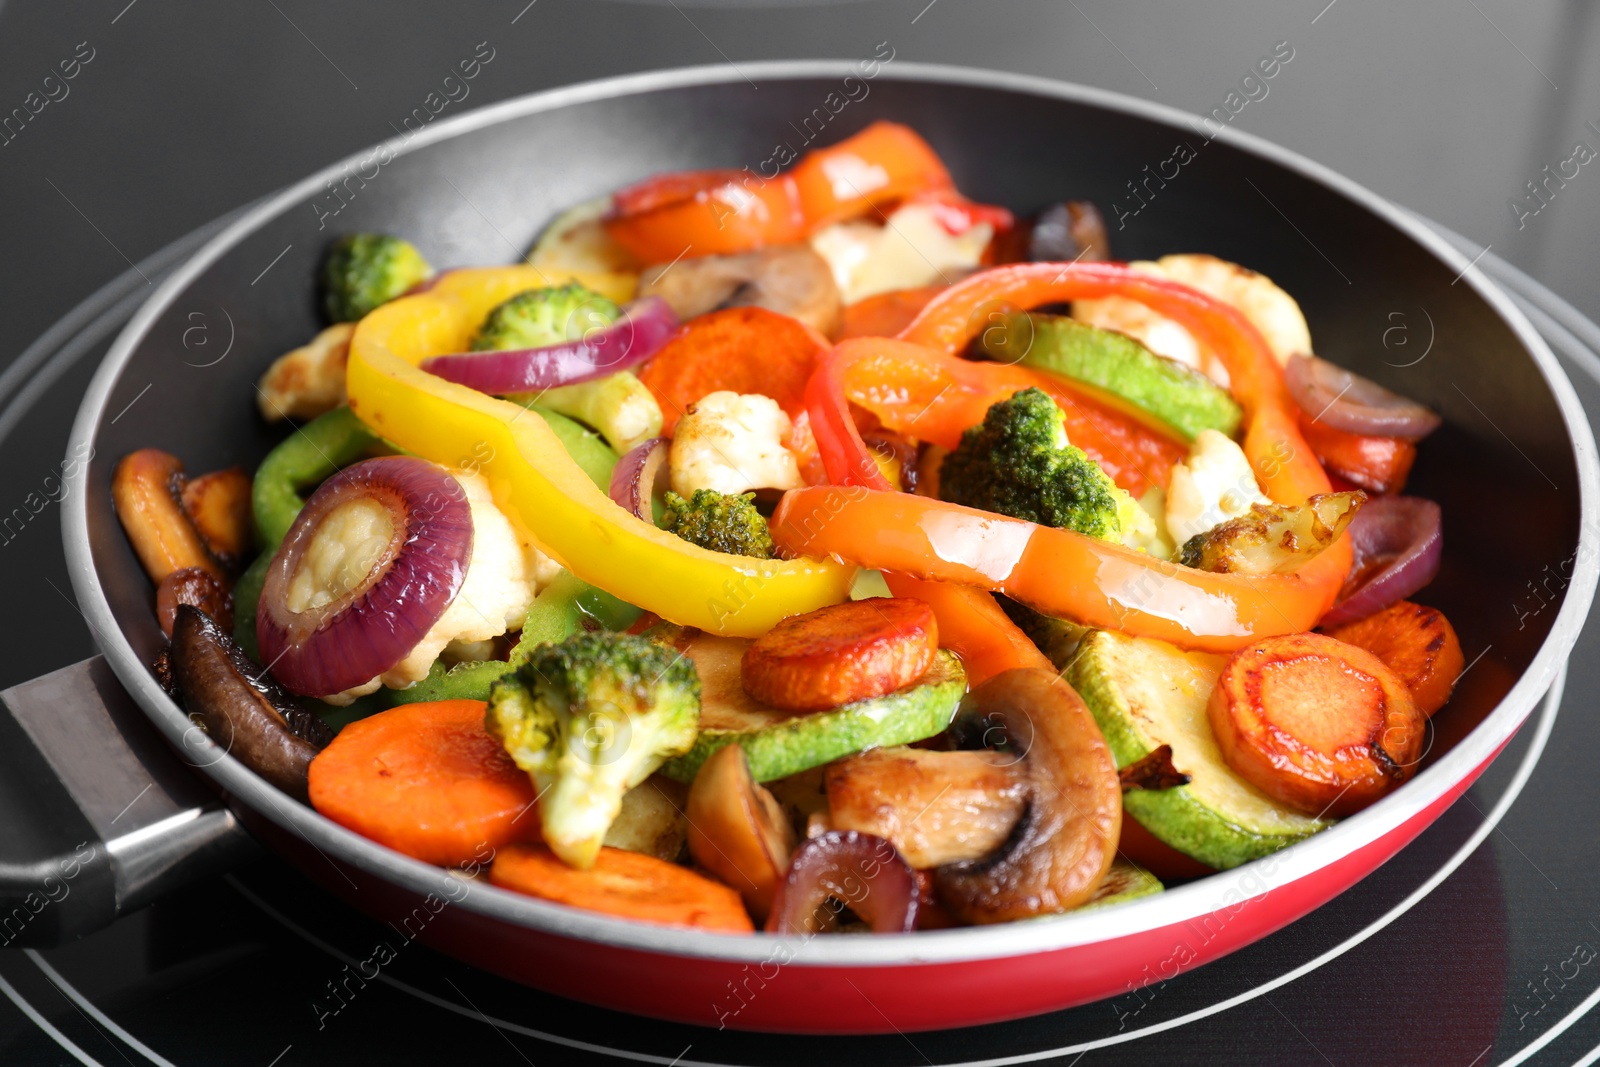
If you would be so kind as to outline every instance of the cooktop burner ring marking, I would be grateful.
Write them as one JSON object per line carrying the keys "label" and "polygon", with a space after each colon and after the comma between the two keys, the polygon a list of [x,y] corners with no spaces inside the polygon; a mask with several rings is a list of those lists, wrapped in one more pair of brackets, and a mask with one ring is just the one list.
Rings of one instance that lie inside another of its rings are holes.
{"label": "cooktop burner ring marking", "polygon": [[100,1062],[91,1056],[72,1041],[27,1001],[4,977],[0,974],[0,991],[37,1026],[55,1041],[57,1045],[87,1067],[105,1067]]}
{"label": "cooktop burner ring marking", "polygon": [[60,991],[101,1025],[158,1067],[178,1067],[174,1063],[157,1053],[112,1019],[72,985],[63,975],[47,962],[36,949],[27,948],[22,951]]}

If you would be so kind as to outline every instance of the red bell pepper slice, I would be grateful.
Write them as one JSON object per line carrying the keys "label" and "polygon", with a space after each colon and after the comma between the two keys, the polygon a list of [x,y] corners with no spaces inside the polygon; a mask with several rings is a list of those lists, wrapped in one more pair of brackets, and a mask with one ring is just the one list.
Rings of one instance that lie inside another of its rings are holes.
{"label": "red bell pepper slice", "polygon": [[1300,427],[1307,442],[1327,470],[1351,486],[1379,494],[1393,494],[1402,492],[1417,453],[1416,445],[1412,442],[1396,438],[1353,434],[1330,427],[1301,414]]}

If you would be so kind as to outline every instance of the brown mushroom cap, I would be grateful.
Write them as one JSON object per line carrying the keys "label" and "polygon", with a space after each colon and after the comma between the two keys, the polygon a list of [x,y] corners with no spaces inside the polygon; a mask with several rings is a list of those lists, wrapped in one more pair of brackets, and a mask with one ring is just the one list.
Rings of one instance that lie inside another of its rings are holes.
{"label": "brown mushroom cap", "polygon": [[186,710],[196,717],[214,741],[269,782],[298,799],[307,800],[307,771],[312,758],[333,739],[333,730],[301,706],[258,667],[251,663],[240,649],[205,613],[187,604],[177,606],[171,650],[171,668]]}
{"label": "brown mushroom cap", "polygon": [[1002,739],[1019,760],[1018,768],[1027,785],[1027,807],[1007,841],[994,853],[979,860],[945,865],[935,875],[940,898],[957,916],[970,923],[991,923],[1068,910],[1087,901],[1099,887],[1115,854],[1122,818],[1121,789],[1114,760],[1090,712],[1075,691],[1058,676],[1039,668],[1007,670],[970,691],[958,719],[965,729],[981,734],[985,744]]}

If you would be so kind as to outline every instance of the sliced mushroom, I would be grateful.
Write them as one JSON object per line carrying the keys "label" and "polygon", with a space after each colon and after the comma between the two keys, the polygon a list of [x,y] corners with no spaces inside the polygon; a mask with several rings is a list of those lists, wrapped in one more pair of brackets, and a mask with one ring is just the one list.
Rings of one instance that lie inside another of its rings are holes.
{"label": "sliced mushroom", "polygon": [[1017,771],[1026,784],[1026,809],[1003,846],[987,857],[940,867],[935,874],[941,900],[968,923],[991,923],[1068,910],[1088,900],[1100,885],[1114,857],[1121,826],[1121,789],[1114,760],[1091,714],[1074,690],[1054,673],[1026,667],[1001,673],[971,690],[958,716],[960,731],[990,744],[998,740],[1017,760]]}
{"label": "sliced mushroom", "polygon": [[841,322],[841,299],[829,264],[807,245],[784,245],[747,253],[698,257],[650,268],[641,276],[640,297],[660,295],[683,320],[723,307],[757,306],[794,317],[826,336],[832,336]]}
{"label": "sliced mushroom", "polygon": [[260,668],[253,665],[229,636],[206,614],[187,604],[177,607],[171,650],[172,675],[185,707],[218,745],[272,784],[300,800],[307,800],[307,772],[312,758],[333,739],[333,729],[296,702]]}
{"label": "sliced mushroom", "polygon": [[606,846],[648,854],[667,861],[680,859],[686,841],[687,823],[684,810],[688,788],[657,773],[624,794],[620,811],[607,830],[603,842]]}
{"label": "sliced mushroom", "polygon": [[322,329],[308,344],[291,350],[275,360],[258,383],[257,398],[258,407],[265,421],[274,422],[287,418],[310,419],[335,409],[346,401],[345,376],[350,342],[357,324],[348,321]]}
{"label": "sliced mushroom", "polygon": [[220,577],[222,571],[180,503],[184,486],[183,465],[175,456],[149,447],[129,454],[117,465],[112,482],[113,505],[135,551],[151,579],[158,583],[175,570],[198,567]]}
{"label": "sliced mushroom", "polygon": [[1110,260],[1110,243],[1103,218],[1093,203],[1086,201],[1070,201],[1051,205],[1040,212],[1034,221],[1028,238],[1028,259],[1035,261],[1072,262],[1097,262]]}
{"label": "sliced mushroom", "polygon": [[739,893],[757,922],[765,921],[779,884],[789,867],[796,840],[785,812],[769,792],[754,781],[742,747],[732,743],[718,750],[702,764],[690,789],[687,804],[689,852],[696,862]]}
{"label": "sliced mushroom", "polygon": [[189,479],[182,489],[181,502],[186,513],[211,552],[219,558],[232,564],[241,564],[252,547],[252,478],[242,467],[236,466]]}
{"label": "sliced mushroom", "polygon": [[913,868],[924,869],[985,857],[1004,845],[1028,805],[1027,783],[1012,754],[986,750],[947,752],[905,747],[864,751],[829,765],[826,774],[828,798],[835,828],[866,832],[889,840]]}
{"label": "sliced mushroom", "polygon": [[231,631],[233,624],[233,610],[229,591],[215,575],[203,569],[190,567],[173,571],[161,580],[157,587],[156,614],[162,630],[169,638],[173,635],[178,607],[185,604],[198,609],[215,621],[224,631]]}

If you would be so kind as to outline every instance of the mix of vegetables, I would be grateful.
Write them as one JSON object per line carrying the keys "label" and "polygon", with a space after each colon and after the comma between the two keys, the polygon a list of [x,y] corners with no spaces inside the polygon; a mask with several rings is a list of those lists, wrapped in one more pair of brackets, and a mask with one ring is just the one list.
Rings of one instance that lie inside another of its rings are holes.
{"label": "mix of vegetables", "polygon": [[349,233],[332,244],[320,282],[329,327],[268,367],[258,389],[263,417],[298,424],[251,477],[238,468],[187,479],[178,458],[147,448],[120,461],[112,492],[171,642],[155,669],[203,728],[266,779],[352,830],[422,861],[454,868],[493,855],[492,884],[580,909],[723,932],[904,931],[1044,916],[1129,899],[1284,848],[1370,803],[1413,774],[1427,750],[1427,728],[1465,666],[1459,639],[1441,612],[1409,601],[1436,576],[1441,552],[1439,507],[1402,491],[1420,440],[1440,424],[1432,411],[1317,357],[1296,301],[1264,276],[1204,254],[1119,265],[1093,205],[1066,201],[1025,217],[962,197],[936,153],[910,128],[882,121],[764,181],[739,170],[662,174],[560,215],[522,265],[435,271],[399,236]]}

